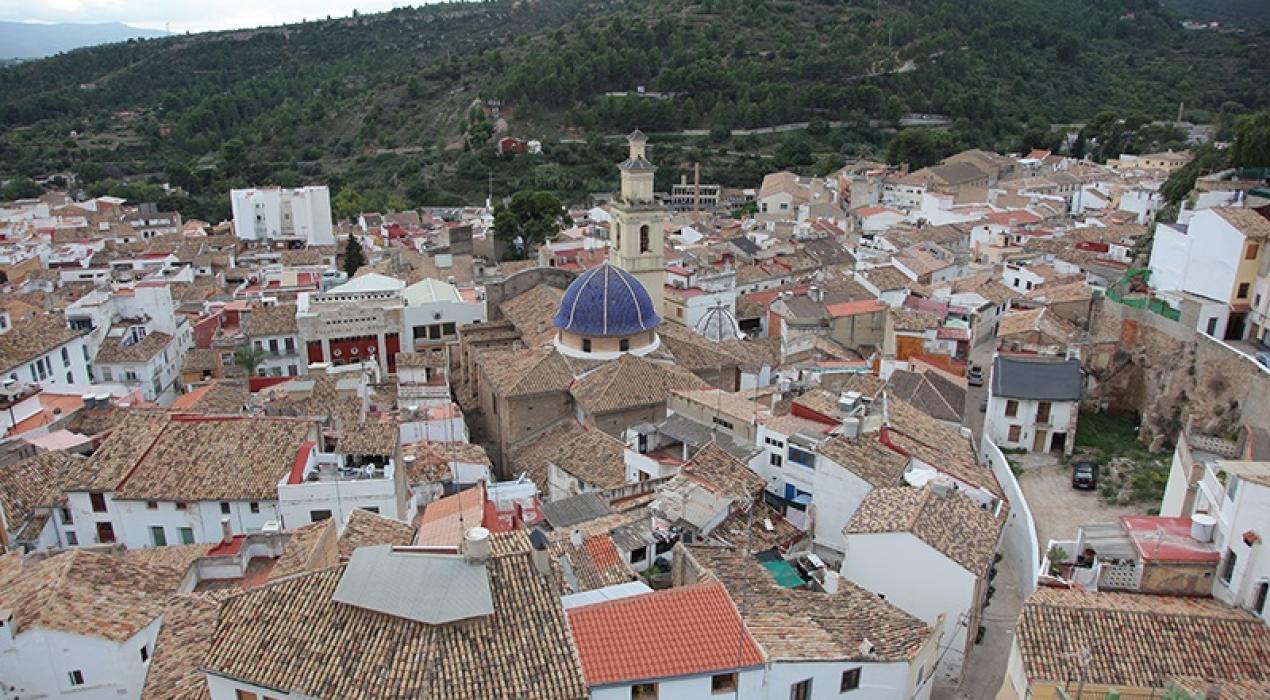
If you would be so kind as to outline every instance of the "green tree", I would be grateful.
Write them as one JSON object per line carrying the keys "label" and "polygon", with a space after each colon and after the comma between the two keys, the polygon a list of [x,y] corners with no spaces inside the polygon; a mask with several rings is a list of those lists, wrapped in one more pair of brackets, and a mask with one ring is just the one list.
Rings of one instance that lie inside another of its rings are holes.
{"label": "green tree", "polygon": [[21,178],[8,183],[0,192],[0,199],[8,200],[32,198],[37,197],[43,193],[43,189],[39,185],[29,178]]}
{"label": "green tree", "polygon": [[366,197],[358,190],[350,186],[342,187],[332,200],[332,206],[337,219],[349,219],[367,210]]}
{"label": "green tree", "polygon": [[504,242],[517,257],[525,257],[539,245],[559,232],[564,226],[566,212],[559,199],[549,191],[522,191],[516,193],[507,204],[496,206],[494,221],[496,236]]}
{"label": "green tree", "polygon": [[266,354],[264,350],[255,346],[249,342],[245,342],[236,347],[234,354],[234,360],[235,364],[243,368],[249,376],[254,376],[258,367],[266,358]]}
{"label": "green tree", "polygon": [[1231,148],[1231,164],[1237,167],[1257,167],[1270,166],[1270,110],[1238,117],[1234,124],[1235,138]]}
{"label": "green tree", "polygon": [[892,138],[887,151],[888,160],[893,164],[906,163],[914,170],[932,165],[957,151],[959,147],[959,141],[953,133],[945,129],[925,128],[904,128]]}
{"label": "green tree", "polygon": [[345,249],[344,260],[344,270],[351,279],[355,275],[358,269],[365,265],[365,259],[363,250],[359,239],[354,235],[349,235]]}
{"label": "green tree", "polygon": [[1172,173],[1161,188],[1161,193],[1169,204],[1176,205],[1188,197],[1199,175],[1203,172],[1210,172],[1227,168],[1227,157],[1225,153],[1208,144],[1198,148],[1195,153],[1195,158],[1181,168]]}

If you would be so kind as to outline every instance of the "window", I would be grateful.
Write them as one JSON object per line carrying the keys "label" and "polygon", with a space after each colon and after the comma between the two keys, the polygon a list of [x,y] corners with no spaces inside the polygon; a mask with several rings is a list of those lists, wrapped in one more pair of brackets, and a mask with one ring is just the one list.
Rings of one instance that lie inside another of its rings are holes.
{"label": "window", "polygon": [[631,700],[656,700],[658,697],[658,688],[656,683],[642,683],[631,686]]}
{"label": "window", "polygon": [[220,502],[220,510],[222,514],[231,514],[231,507],[229,502]]}
{"label": "window", "polygon": [[90,500],[93,513],[94,512],[107,512],[107,506],[103,493],[90,493]]}
{"label": "window", "polygon": [[1218,322],[1218,318],[1215,317],[1208,320],[1206,333],[1211,336],[1215,336]]}
{"label": "window", "polygon": [[724,694],[734,692],[737,688],[738,682],[736,673],[728,673],[724,674],[718,674],[711,677],[711,689],[713,694]]}
{"label": "window", "polygon": [[444,336],[454,336],[456,333],[456,324],[452,322],[442,323],[442,330]]}
{"label": "window", "polygon": [[809,468],[814,468],[815,462],[815,457],[814,453],[800,449],[790,445],[787,451],[787,455],[790,462]]}
{"label": "window", "polygon": [[1018,412],[1018,402],[1014,400],[1007,400],[1005,410],[1005,417],[1016,417]]}
{"label": "window", "polygon": [[1257,585],[1257,591],[1253,606],[1253,612],[1262,616],[1265,612],[1268,594],[1270,596],[1270,582],[1263,581]]}
{"label": "window", "polygon": [[184,511],[188,509],[188,504],[184,502],[179,502],[179,501],[174,504],[176,511]]}
{"label": "window", "polygon": [[69,367],[70,365],[69,353],[68,348],[62,346],[61,351],[62,362],[64,367]]}
{"label": "window", "polygon": [[1051,402],[1045,401],[1041,401],[1038,405],[1038,409],[1036,419],[1037,423],[1048,423],[1050,419],[1052,406]]}
{"label": "window", "polygon": [[1236,567],[1238,558],[1233,549],[1229,549],[1226,560],[1223,565],[1221,570],[1220,577],[1221,581],[1226,584],[1230,584]]}
{"label": "window", "polygon": [[62,523],[66,525],[70,525],[74,522],[72,513],[69,508],[59,508],[60,512],[61,518]]}
{"label": "window", "polygon": [[375,506],[368,506],[361,509],[363,510],[372,513],[378,514],[380,512],[379,507]]}
{"label": "window", "polygon": [[843,672],[840,683],[840,693],[844,693],[859,688],[860,684],[861,668],[855,668]]}
{"label": "window", "polygon": [[582,348],[583,352],[591,352],[592,347],[592,343],[590,339],[582,339]]}
{"label": "window", "polygon": [[1250,243],[1247,248],[1245,252],[1245,260],[1256,260],[1259,250],[1259,245],[1256,243]]}
{"label": "window", "polygon": [[250,512],[257,515],[260,511],[260,507],[258,502],[250,502],[249,507]]}
{"label": "window", "polygon": [[770,465],[778,467],[782,466],[783,459],[781,454],[770,454]]}
{"label": "window", "polygon": [[640,247],[640,253],[645,253],[650,252],[651,248],[650,237],[650,226],[646,224],[640,227],[639,237]]}
{"label": "window", "polygon": [[733,424],[730,422],[722,419],[718,417],[712,417],[712,422],[717,425],[729,430],[733,429]]}
{"label": "window", "polygon": [[631,553],[630,558],[631,563],[639,563],[645,561],[647,558],[647,546],[634,549]]}
{"label": "window", "polygon": [[144,663],[148,661],[149,657],[149,652],[147,646],[143,645],[140,649],[139,652],[141,660]]}
{"label": "window", "polygon": [[629,351],[630,347],[630,341],[628,338],[624,338],[619,341],[619,350],[624,352]]}
{"label": "window", "polygon": [[179,539],[182,544],[195,544],[193,529],[189,527],[180,527],[178,530]]}
{"label": "window", "polygon": [[81,670],[73,670],[68,673],[70,685],[75,686],[83,685],[85,682],[83,674]]}
{"label": "window", "polygon": [[109,544],[115,542],[115,535],[113,531],[113,524],[106,522],[98,522],[96,525],[97,542],[101,544]]}
{"label": "window", "polygon": [[235,696],[236,700],[258,700],[258,696],[254,693],[242,690],[235,690]]}
{"label": "window", "polygon": [[331,518],[332,514],[330,510],[322,509],[310,511],[310,516],[311,522],[319,522]]}
{"label": "window", "polygon": [[146,506],[147,510],[158,510],[158,503],[155,501],[147,501]]}
{"label": "window", "polygon": [[164,528],[161,526],[151,526],[150,529],[152,544],[157,547],[166,546],[167,542]]}
{"label": "window", "polygon": [[1242,283],[1238,285],[1237,294],[1237,298],[1242,299],[1247,299],[1249,293],[1250,287],[1249,283]]}
{"label": "window", "polygon": [[1012,442],[1018,442],[1021,437],[1021,426],[1016,425],[1009,426],[1007,441]]}
{"label": "window", "polygon": [[78,546],[78,542],[77,533],[68,531],[66,534],[66,540],[67,546],[73,547]]}
{"label": "window", "polygon": [[811,700],[812,679],[808,678],[791,686],[790,700]]}

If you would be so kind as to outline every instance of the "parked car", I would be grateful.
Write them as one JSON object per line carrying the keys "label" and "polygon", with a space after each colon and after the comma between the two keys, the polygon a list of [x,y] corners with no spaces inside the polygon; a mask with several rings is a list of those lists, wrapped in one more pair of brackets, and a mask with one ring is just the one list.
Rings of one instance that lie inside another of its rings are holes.
{"label": "parked car", "polygon": [[987,408],[988,404],[988,399],[985,397],[981,402],[978,410],[982,413],[986,413]]}
{"label": "parked car", "polygon": [[984,383],[983,370],[981,366],[973,365],[968,369],[967,378],[969,386],[982,386]]}
{"label": "parked car", "polygon": [[1096,489],[1098,476],[1098,466],[1095,462],[1085,461],[1075,462],[1073,467],[1072,478],[1072,487],[1077,489],[1088,490]]}
{"label": "parked car", "polygon": [[1259,351],[1254,354],[1254,360],[1264,367],[1270,368],[1270,351]]}

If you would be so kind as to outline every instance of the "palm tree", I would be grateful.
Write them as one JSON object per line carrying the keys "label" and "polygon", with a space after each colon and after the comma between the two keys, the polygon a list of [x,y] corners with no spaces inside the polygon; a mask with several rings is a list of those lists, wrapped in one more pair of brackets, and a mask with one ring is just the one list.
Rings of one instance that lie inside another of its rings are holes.
{"label": "palm tree", "polygon": [[254,376],[257,368],[266,358],[266,352],[248,342],[244,342],[235,349],[234,356],[235,364],[245,369],[248,376]]}

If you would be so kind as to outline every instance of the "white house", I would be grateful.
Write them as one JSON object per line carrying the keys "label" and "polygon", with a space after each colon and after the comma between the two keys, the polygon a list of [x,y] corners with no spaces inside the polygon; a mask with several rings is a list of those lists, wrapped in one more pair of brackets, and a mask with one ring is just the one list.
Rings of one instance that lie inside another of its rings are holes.
{"label": "white house", "polygon": [[401,290],[403,323],[402,338],[408,340],[407,349],[418,349],[443,343],[457,342],[457,327],[486,321],[485,302],[470,290],[467,299],[455,285],[435,279],[426,278]]}
{"label": "white house", "polygon": [[93,375],[102,382],[116,382],[137,390],[147,402],[166,404],[177,398],[182,361],[192,335],[188,321],[182,318],[176,335],[157,330],[151,331],[144,325],[116,325],[111,327],[93,360]]}
{"label": "white house", "polygon": [[363,425],[359,429],[345,431],[338,441],[334,453],[322,453],[314,442],[305,442],[294,457],[294,467],[277,481],[277,499],[281,520],[288,529],[334,517],[341,530],[352,510],[361,509],[393,519],[409,522],[414,516],[413,502],[407,502],[406,476],[401,468],[400,449],[396,425],[385,423]]}
{"label": "white house", "polygon": [[302,347],[299,336],[296,318],[297,308],[295,304],[274,304],[255,308],[243,314],[242,325],[249,342],[264,354],[255,372],[261,376],[297,376],[306,373],[307,363],[301,353]]}
{"label": "white house", "polygon": [[1078,359],[1059,360],[1055,358],[997,355],[994,359],[989,388],[984,430],[996,444],[1003,448],[1024,449],[1033,452],[1059,451],[1070,455],[1074,449],[1079,406],[1084,380]]}
{"label": "white house", "polygon": [[231,202],[235,235],[242,240],[257,242],[301,243],[310,246],[335,244],[331,215],[329,189],[325,186],[308,186],[297,188],[270,187],[231,190]]}
{"label": "white house", "polygon": [[[844,527],[848,555],[842,567],[842,575],[863,588],[883,596],[888,602],[938,628],[947,651],[939,661],[938,672],[946,679],[958,680],[972,651],[992,565],[1004,520],[960,492],[948,478],[938,478],[921,488],[905,486],[874,489]],[[889,565],[901,561],[903,566]]]}
{"label": "white house", "polygon": [[4,315],[5,322],[0,333],[0,378],[7,385],[15,387],[19,384],[44,385],[59,385],[86,384],[91,381],[88,369],[89,355],[85,341],[86,335],[84,331],[68,327],[66,318],[56,315],[40,315],[12,323]]}
{"label": "white house", "polygon": [[569,608],[566,612],[592,700],[690,700],[715,696],[757,700],[768,697],[764,683],[764,654],[746,629],[726,588],[717,581],[709,581]]}
{"label": "white house", "polygon": [[128,559],[105,553],[73,551],[46,558],[12,553],[0,558],[0,568],[6,572],[5,584],[0,590],[0,698],[83,698],[94,700],[140,697],[154,648],[171,583],[149,568]]}

